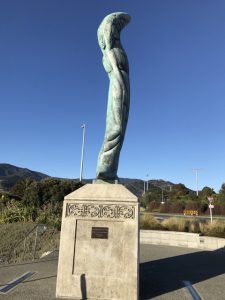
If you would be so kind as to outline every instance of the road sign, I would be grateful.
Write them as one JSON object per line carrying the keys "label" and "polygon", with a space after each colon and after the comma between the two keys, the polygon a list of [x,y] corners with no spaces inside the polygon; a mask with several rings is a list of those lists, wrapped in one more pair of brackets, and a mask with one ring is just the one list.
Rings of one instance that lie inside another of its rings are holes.
{"label": "road sign", "polygon": [[209,202],[212,203],[214,199],[212,198],[214,197],[207,197]]}
{"label": "road sign", "polygon": [[209,203],[209,208],[214,208],[214,205],[210,204]]}

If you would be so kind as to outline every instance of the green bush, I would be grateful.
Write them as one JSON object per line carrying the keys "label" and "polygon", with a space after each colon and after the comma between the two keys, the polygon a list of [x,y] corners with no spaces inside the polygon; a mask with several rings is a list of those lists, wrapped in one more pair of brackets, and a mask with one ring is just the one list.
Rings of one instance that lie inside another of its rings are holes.
{"label": "green bush", "polygon": [[20,202],[13,200],[12,200],[5,205],[7,206],[3,208],[0,213],[0,224],[10,223],[19,222],[29,222],[34,221],[37,215],[37,210],[35,207],[31,206],[26,206],[28,207],[23,206]]}

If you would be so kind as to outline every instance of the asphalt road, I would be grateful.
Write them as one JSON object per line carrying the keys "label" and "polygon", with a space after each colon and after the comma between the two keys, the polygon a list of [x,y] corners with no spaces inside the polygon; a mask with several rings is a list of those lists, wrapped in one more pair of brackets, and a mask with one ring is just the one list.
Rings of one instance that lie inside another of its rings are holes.
{"label": "asphalt road", "polygon": [[[173,217],[179,218],[194,219],[201,221],[203,221],[210,220],[210,216],[190,216],[186,215],[186,216],[182,214],[171,214],[157,213],[141,212],[141,214],[150,214],[154,216],[155,218],[160,219],[167,219]],[[213,216],[213,220],[225,220],[225,217],[223,216]]]}
{"label": "asphalt road", "polygon": [[[169,246],[147,245],[141,245],[140,262],[140,300],[154,299],[155,300],[189,300],[193,299],[190,293],[185,286],[184,282],[190,282],[203,300],[225,300],[225,250],[209,251],[201,251],[194,249],[189,249]],[[0,300],[51,300],[56,299],[55,295],[57,268],[57,257],[53,257],[45,260],[29,263],[5,266],[0,266],[0,288],[19,276],[29,271],[36,273],[25,281],[21,283],[6,295],[0,295]]]}
{"label": "asphalt road", "polygon": [[191,282],[193,286],[202,299],[207,300],[225,300],[225,251],[224,249],[213,251],[204,251],[175,247],[148,245],[141,245],[141,252],[140,277],[140,299],[166,299],[176,300],[181,299],[193,299],[190,294],[184,286],[184,281]]}

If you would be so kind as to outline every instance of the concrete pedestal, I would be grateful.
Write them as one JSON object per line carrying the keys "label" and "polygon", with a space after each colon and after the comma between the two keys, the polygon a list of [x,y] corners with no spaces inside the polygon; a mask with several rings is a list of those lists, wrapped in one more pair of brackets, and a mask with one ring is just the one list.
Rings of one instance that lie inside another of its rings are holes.
{"label": "concrete pedestal", "polygon": [[84,299],[91,299],[138,300],[139,233],[139,205],[137,197],[120,184],[88,184],[66,196],[64,200],[58,270],[57,279],[56,296],[61,298]]}

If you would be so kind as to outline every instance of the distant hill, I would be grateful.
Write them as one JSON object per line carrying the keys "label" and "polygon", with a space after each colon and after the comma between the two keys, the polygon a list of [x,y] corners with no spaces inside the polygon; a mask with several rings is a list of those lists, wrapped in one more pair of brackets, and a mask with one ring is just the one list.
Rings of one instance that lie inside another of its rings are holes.
{"label": "distant hill", "polygon": [[4,163],[0,163],[0,190],[7,191],[12,187],[14,186],[17,181],[23,178],[27,178],[28,177],[33,179],[39,181],[44,178],[49,177],[48,175],[38,172],[30,170],[26,168],[23,168],[8,164]]}
{"label": "distant hill", "polygon": [[[144,191],[144,181],[140,179],[123,178],[119,178],[120,183],[124,185],[129,190],[138,197],[141,197]],[[162,179],[158,180],[149,180],[148,183],[148,190],[150,190],[157,187],[168,191],[173,188],[174,183],[168,181],[160,180]],[[86,184],[87,183],[91,183],[92,181],[92,179],[85,179],[82,181]],[[145,181],[145,188],[147,184]]]}
{"label": "distant hill", "polygon": [[[39,181],[47,177],[52,177],[45,174],[27,169],[4,163],[0,163],[0,190],[5,191],[9,191],[16,183],[20,179],[29,177],[35,180]],[[120,178],[120,183],[127,187],[130,191],[138,197],[142,196],[144,189],[144,181],[140,179]],[[150,190],[156,187],[169,191],[174,184],[168,181],[160,180],[148,180],[148,189]],[[93,179],[84,179],[83,182],[86,183],[91,183]],[[62,177],[57,179],[63,179]]]}
{"label": "distant hill", "polygon": [[[127,187],[128,191],[129,190],[138,197],[141,197],[144,191],[144,181],[140,179],[136,179],[120,178],[120,182]],[[175,184],[168,181],[166,181],[159,179],[161,180],[149,180],[148,183],[148,190],[150,190],[157,187],[167,191],[171,190],[169,189]],[[147,184],[145,181],[145,189]]]}

